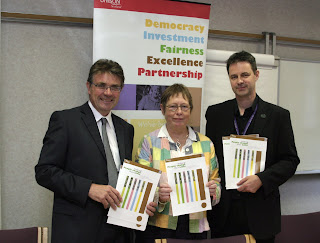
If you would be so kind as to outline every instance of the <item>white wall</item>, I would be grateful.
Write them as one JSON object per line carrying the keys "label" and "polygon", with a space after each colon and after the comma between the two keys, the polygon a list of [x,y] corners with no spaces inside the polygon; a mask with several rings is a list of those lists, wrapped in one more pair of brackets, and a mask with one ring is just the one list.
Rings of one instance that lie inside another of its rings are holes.
{"label": "white wall", "polygon": [[290,179],[284,184],[280,188],[281,202],[281,206],[282,214],[285,215],[299,214],[315,212],[320,212],[320,203],[319,205],[320,194],[319,190],[320,186],[320,174],[315,174],[313,175],[296,175]]}
{"label": "white wall", "polygon": [[[279,78],[281,81],[279,87],[279,105],[283,106],[292,111],[291,116],[296,142],[297,150],[301,153],[299,154],[301,162],[298,167],[297,171],[318,171],[320,174],[320,163],[319,152],[315,145],[318,144],[318,139],[320,136],[320,108],[319,110],[320,98],[318,92],[320,88],[319,78],[320,74],[320,62],[313,62],[295,61],[281,60]],[[300,87],[297,89],[287,88],[289,87]]]}
{"label": "white wall", "polygon": [[88,28],[83,28],[27,24],[17,23],[2,23],[2,54],[0,102],[1,106],[0,126],[1,132],[1,142],[0,151],[2,163],[1,177],[2,183],[2,228],[10,228],[41,225],[50,226],[53,194],[37,184],[34,177],[34,167],[38,160],[43,138],[48,126],[49,116],[54,111],[73,107],[82,104],[87,100],[86,87],[86,80],[92,60],[92,30]]}
{"label": "white wall", "polygon": [[[1,28],[0,134],[1,186],[1,219],[3,228],[18,228],[38,225],[51,227],[52,193],[36,184],[34,177],[34,167],[38,159],[44,134],[47,128],[50,114],[55,110],[68,108],[84,103],[87,98],[85,83],[92,60],[92,29],[88,27],[75,27],[40,24],[5,22],[1,21]],[[266,0],[218,0],[214,1],[202,0],[197,2],[213,3],[211,13],[210,28],[215,29],[260,34],[264,31],[276,32],[280,36],[320,40],[320,33],[319,28],[320,16],[316,11],[320,6],[320,2],[316,0],[309,0],[307,5],[303,0]],[[284,214],[290,214],[320,211],[320,184],[319,175],[296,175],[280,188],[282,193],[282,210]],[[1,0],[1,11],[92,18],[93,6],[93,1],[83,0],[70,0],[66,1],[58,0],[45,1],[41,0]],[[264,53],[264,43],[216,39],[210,38],[208,45],[209,49],[231,50],[236,51],[244,49],[251,52]],[[311,60],[319,60],[319,48],[285,46],[281,45],[277,47],[277,55],[283,58],[291,58]]]}
{"label": "white wall", "polygon": [[[319,25],[320,17],[318,13],[320,6],[319,0],[310,0],[306,1],[302,0],[269,0],[265,1],[261,0],[205,0],[199,0],[196,2],[201,2],[212,3],[210,19],[210,29],[259,34],[263,32],[274,32],[278,36],[315,40],[320,40],[320,29]],[[265,53],[264,43],[260,44],[256,42],[225,40],[221,39],[219,40],[210,38],[208,45],[208,49],[229,50],[240,50],[244,49],[254,53]],[[311,60],[319,60],[320,52],[319,48],[306,48],[294,46],[282,45],[277,45],[275,54],[283,58],[287,58]]]}

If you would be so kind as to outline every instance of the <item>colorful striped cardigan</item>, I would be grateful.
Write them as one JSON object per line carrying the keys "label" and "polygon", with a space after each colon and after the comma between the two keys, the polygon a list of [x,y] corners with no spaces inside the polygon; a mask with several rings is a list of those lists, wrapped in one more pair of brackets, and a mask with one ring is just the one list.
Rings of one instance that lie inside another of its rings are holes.
{"label": "colorful striped cardigan", "polygon": [[[167,183],[167,179],[165,163],[166,159],[174,158],[177,154],[176,149],[176,144],[169,141],[167,137],[162,137],[158,136],[161,129],[158,129],[144,136],[139,145],[136,156],[136,162],[140,163],[144,165],[158,169],[162,171],[160,182],[163,183]],[[218,165],[213,144],[209,138],[199,133],[195,132],[196,141],[192,141],[192,145],[185,148],[186,155],[195,154],[203,154],[206,162],[209,180],[215,179],[218,186],[216,190],[216,195],[212,200],[212,205],[214,206],[219,202],[221,189],[220,180],[218,173]],[[149,218],[148,224],[159,227],[171,229],[175,230],[177,226],[178,218],[177,216],[172,216],[172,209],[169,202],[165,203],[165,204],[158,202],[158,194],[156,191],[155,200],[158,204],[157,210],[154,216],[150,217]],[[207,215],[206,211],[189,214],[189,229],[190,233],[199,233],[210,230],[206,215]]]}

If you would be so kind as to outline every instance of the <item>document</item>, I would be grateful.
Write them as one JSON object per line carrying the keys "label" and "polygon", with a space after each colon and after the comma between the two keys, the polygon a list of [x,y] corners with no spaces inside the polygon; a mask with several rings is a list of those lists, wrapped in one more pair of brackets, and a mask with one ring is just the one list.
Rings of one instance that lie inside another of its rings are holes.
{"label": "document", "polygon": [[173,216],[181,215],[198,212],[209,210],[212,208],[211,203],[209,188],[205,186],[208,181],[208,176],[207,169],[205,161],[205,157],[201,154],[194,155],[181,157],[166,160],[166,168],[168,179],[168,183],[173,191],[170,194],[172,210]]}
{"label": "document", "polygon": [[224,161],[225,171],[226,185],[226,189],[238,189],[237,183],[242,179],[250,175],[254,175],[259,172],[264,171],[265,167],[265,163],[267,147],[267,138],[259,137],[256,135],[232,135],[229,137],[223,137],[223,145]]}
{"label": "document", "polygon": [[120,193],[123,200],[119,207],[115,210],[111,208],[109,210],[107,223],[143,231],[145,230],[149,216],[145,212],[147,205],[152,201],[161,175],[161,171],[150,167],[126,160],[120,170],[117,183],[116,188]]}

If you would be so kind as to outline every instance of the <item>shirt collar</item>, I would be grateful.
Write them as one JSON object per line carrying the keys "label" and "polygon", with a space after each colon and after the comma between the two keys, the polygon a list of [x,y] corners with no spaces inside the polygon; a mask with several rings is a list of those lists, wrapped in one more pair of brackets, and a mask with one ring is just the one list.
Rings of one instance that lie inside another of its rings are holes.
{"label": "shirt collar", "polygon": [[[158,136],[159,138],[163,137],[168,138],[169,141],[173,143],[174,143],[174,142],[170,136],[166,127],[166,124],[164,124],[160,129],[159,134],[158,132]],[[187,125],[189,134],[188,139],[189,139],[193,141],[197,141],[196,134],[194,130],[189,126],[188,127]]]}
{"label": "shirt collar", "polygon": [[100,118],[106,118],[111,128],[112,126],[113,128],[113,124],[111,116],[111,110],[107,116],[102,116],[100,112],[98,112],[92,104],[90,100],[88,102],[89,106],[91,109],[95,118],[96,122],[98,122],[102,119]]}
{"label": "shirt collar", "polygon": [[[244,115],[243,113],[243,117],[250,117],[254,111],[255,108],[258,103],[260,98],[259,97],[256,93],[256,96],[253,102],[252,106],[246,109],[245,110]],[[234,107],[234,114],[236,117],[240,117],[240,114],[238,106],[236,99],[235,98]]]}

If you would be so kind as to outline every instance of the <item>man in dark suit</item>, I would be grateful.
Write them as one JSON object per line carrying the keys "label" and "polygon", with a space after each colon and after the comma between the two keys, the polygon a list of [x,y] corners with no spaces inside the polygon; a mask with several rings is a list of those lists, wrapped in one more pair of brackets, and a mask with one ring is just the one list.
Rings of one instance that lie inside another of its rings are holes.
{"label": "man in dark suit", "polygon": [[[208,215],[213,237],[223,237],[241,234],[252,234],[258,242],[274,242],[275,236],[281,229],[281,215],[279,186],[288,180],[295,173],[299,160],[296,149],[289,111],[264,101],[256,94],[255,85],[259,77],[255,59],[250,53],[244,51],[234,54],[227,60],[227,69],[232,89],[235,94],[235,98],[216,105],[209,106],[206,113],[206,134],[214,143],[219,164],[219,173],[221,177],[222,194],[220,202]],[[225,190],[225,176],[222,137],[232,134],[259,134],[259,136],[268,138],[265,171],[244,178],[239,182],[237,190]]]}
{"label": "man in dark suit", "polygon": [[[106,223],[108,210],[110,206],[115,209],[119,206],[122,199],[114,184],[110,185],[110,178],[116,178],[121,164],[125,158],[131,160],[132,154],[134,130],[133,126],[111,112],[118,102],[124,83],[124,75],[121,66],[117,63],[110,60],[100,59],[92,65],[86,85],[90,100],[82,106],[67,110],[54,112],[50,119],[49,126],[44,139],[39,161],[35,168],[37,183],[54,192],[54,200],[52,222],[52,243],[71,243],[130,242],[132,235],[131,230]],[[104,147],[103,138],[102,117],[107,119],[106,131],[111,151],[114,162],[107,159],[107,153]],[[111,173],[109,168],[111,162],[115,169]]]}

